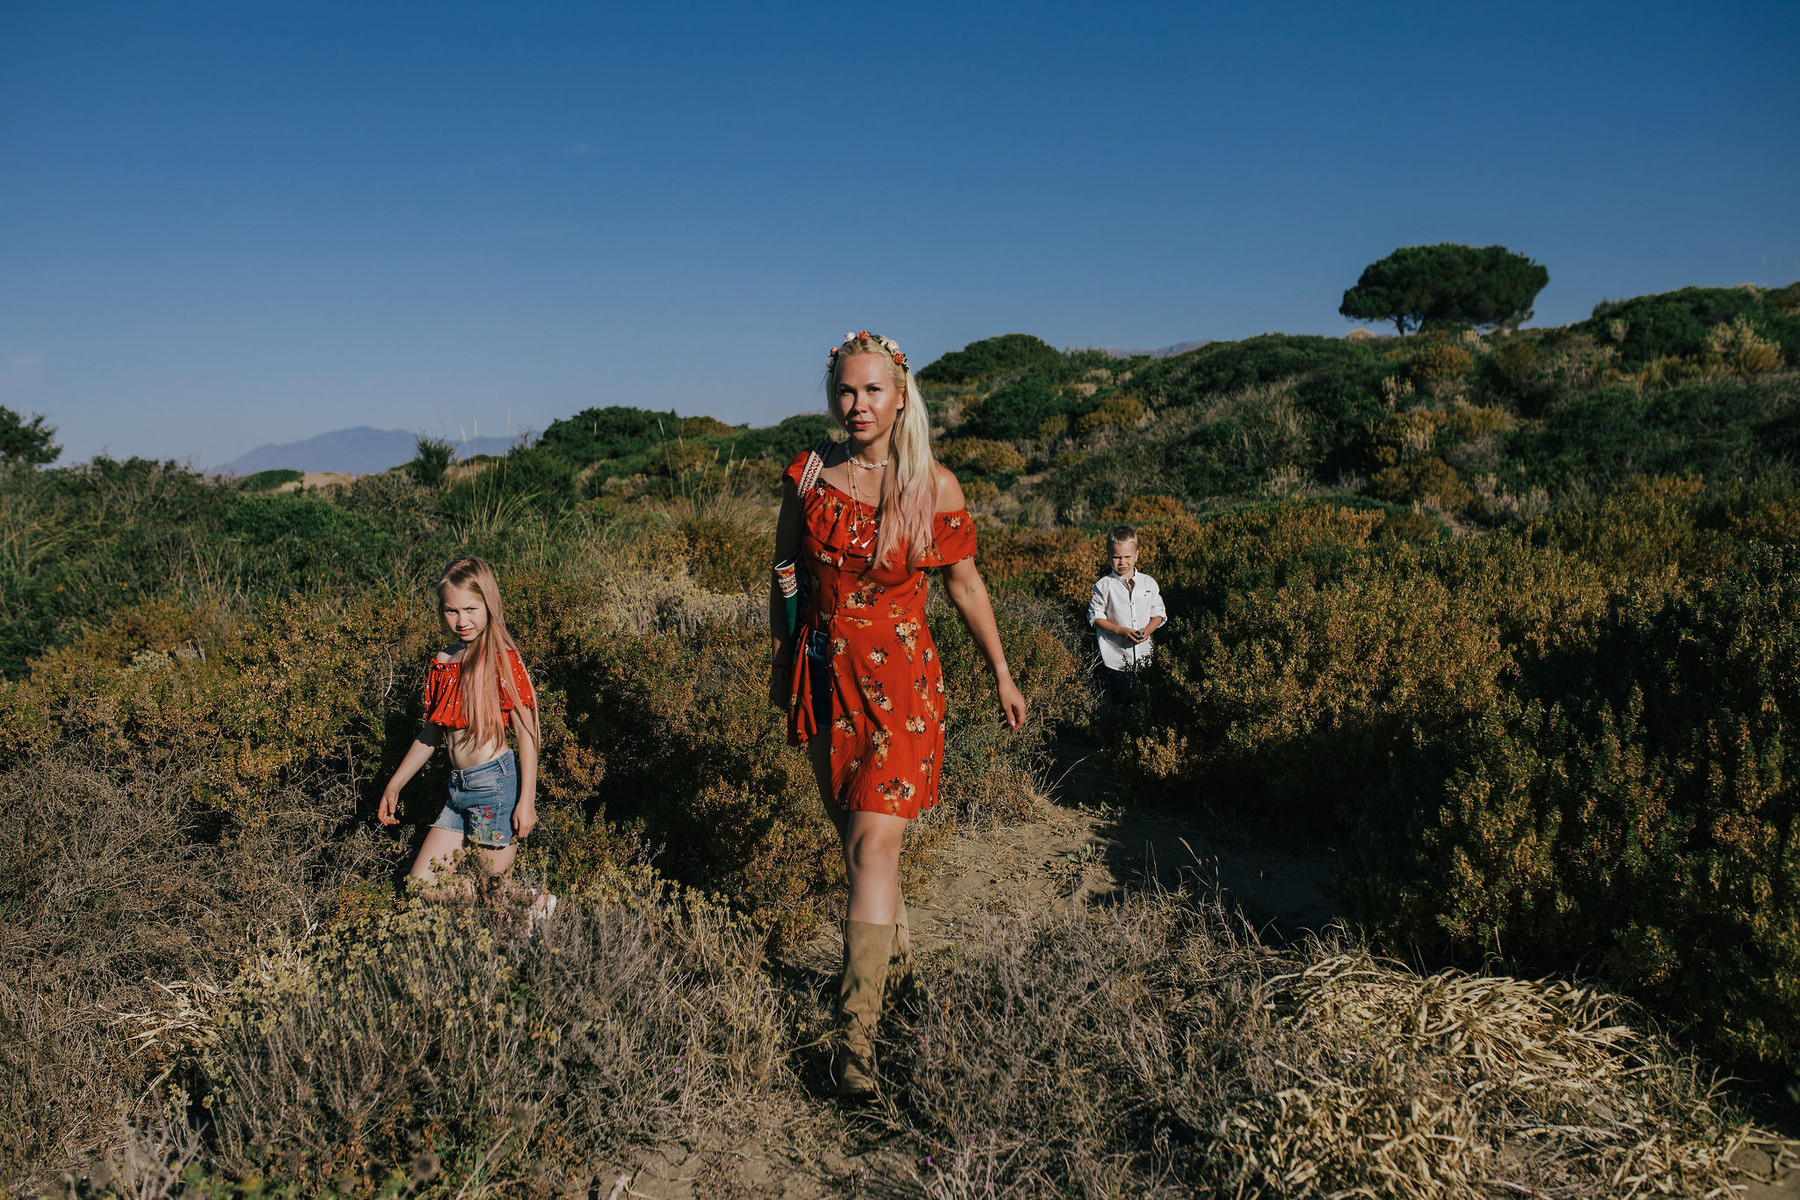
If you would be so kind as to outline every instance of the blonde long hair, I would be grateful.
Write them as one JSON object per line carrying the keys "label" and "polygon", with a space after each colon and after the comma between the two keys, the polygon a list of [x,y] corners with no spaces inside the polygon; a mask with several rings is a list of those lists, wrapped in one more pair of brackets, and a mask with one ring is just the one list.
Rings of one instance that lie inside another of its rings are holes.
{"label": "blonde long hair", "polygon": [[937,464],[931,449],[929,416],[915,374],[873,335],[860,334],[846,340],[832,357],[825,382],[828,410],[838,419],[836,395],[843,364],[850,355],[878,354],[889,363],[894,386],[901,393],[903,406],[893,428],[890,447],[890,467],[884,479],[880,499],[881,518],[869,567],[882,563],[899,546],[906,546],[906,566],[913,570],[932,542],[932,523],[938,500]]}
{"label": "blonde long hair", "polygon": [[466,647],[459,671],[462,712],[470,736],[479,747],[504,741],[507,729],[500,700],[503,693],[514,711],[519,714],[534,744],[538,738],[534,710],[523,703],[510,670],[502,666],[502,652],[517,649],[506,628],[503,605],[495,576],[487,563],[481,557],[467,556],[452,560],[444,568],[436,589],[441,605],[449,588],[454,587],[478,594],[488,611],[488,623],[480,635]]}

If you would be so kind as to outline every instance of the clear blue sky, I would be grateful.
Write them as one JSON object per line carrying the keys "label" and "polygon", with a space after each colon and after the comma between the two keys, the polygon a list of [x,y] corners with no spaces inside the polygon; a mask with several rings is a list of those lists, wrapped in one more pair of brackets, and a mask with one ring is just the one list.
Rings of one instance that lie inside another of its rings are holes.
{"label": "clear blue sky", "polygon": [[633,404],[763,423],[817,407],[823,352],[848,327],[892,335],[921,363],[982,336],[1025,330],[1058,344],[1136,348],[1273,331],[1345,333],[1339,298],[1366,263],[1403,244],[1502,242],[1550,268],[1537,322],[1578,320],[1598,299],[1691,285],[1800,279],[1800,4],[1117,4],[773,5],[510,3],[0,3],[0,403],[51,418],[72,462],[102,450],[222,463],[253,446],[360,424],[443,433],[536,426],[592,404]]}

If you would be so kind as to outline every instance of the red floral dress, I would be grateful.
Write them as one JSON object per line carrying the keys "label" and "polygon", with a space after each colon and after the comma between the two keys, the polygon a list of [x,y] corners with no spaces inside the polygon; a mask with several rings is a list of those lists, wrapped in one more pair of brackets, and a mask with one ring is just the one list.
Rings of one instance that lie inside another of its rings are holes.
{"label": "red floral dress", "polygon": [[[812,588],[795,655],[789,718],[789,743],[801,746],[819,731],[811,700],[811,672],[825,668],[830,674],[830,737],[833,792],[840,810],[881,812],[912,819],[938,801],[944,742],[942,667],[925,621],[927,581],[923,568],[945,566],[972,556],[976,547],[974,524],[966,509],[934,515],[933,540],[916,570],[908,570],[899,552],[866,573],[876,520],[876,507],[856,500],[821,479],[800,499],[803,512],[800,559],[811,568]],[[813,629],[829,635],[826,662],[814,662],[803,648]],[[802,452],[785,473],[799,487],[809,452]]]}

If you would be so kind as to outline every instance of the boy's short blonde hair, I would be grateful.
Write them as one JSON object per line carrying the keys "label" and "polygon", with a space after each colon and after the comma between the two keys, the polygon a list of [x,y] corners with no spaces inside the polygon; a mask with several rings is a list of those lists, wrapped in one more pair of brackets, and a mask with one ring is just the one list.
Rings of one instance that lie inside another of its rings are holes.
{"label": "boy's short blonde hair", "polygon": [[1128,542],[1135,545],[1139,539],[1132,525],[1120,524],[1110,528],[1107,535],[1107,547],[1109,551]]}

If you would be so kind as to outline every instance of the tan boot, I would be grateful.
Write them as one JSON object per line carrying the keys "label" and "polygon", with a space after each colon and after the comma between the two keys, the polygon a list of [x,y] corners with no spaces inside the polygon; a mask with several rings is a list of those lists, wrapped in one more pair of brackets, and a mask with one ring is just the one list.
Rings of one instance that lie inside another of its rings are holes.
{"label": "tan boot", "polygon": [[844,926],[845,951],[843,976],[840,985],[838,1047],[835,1075],[841,1094],[865,1098],[877,1095],[875,1039],[897,926],[847,920]]}

